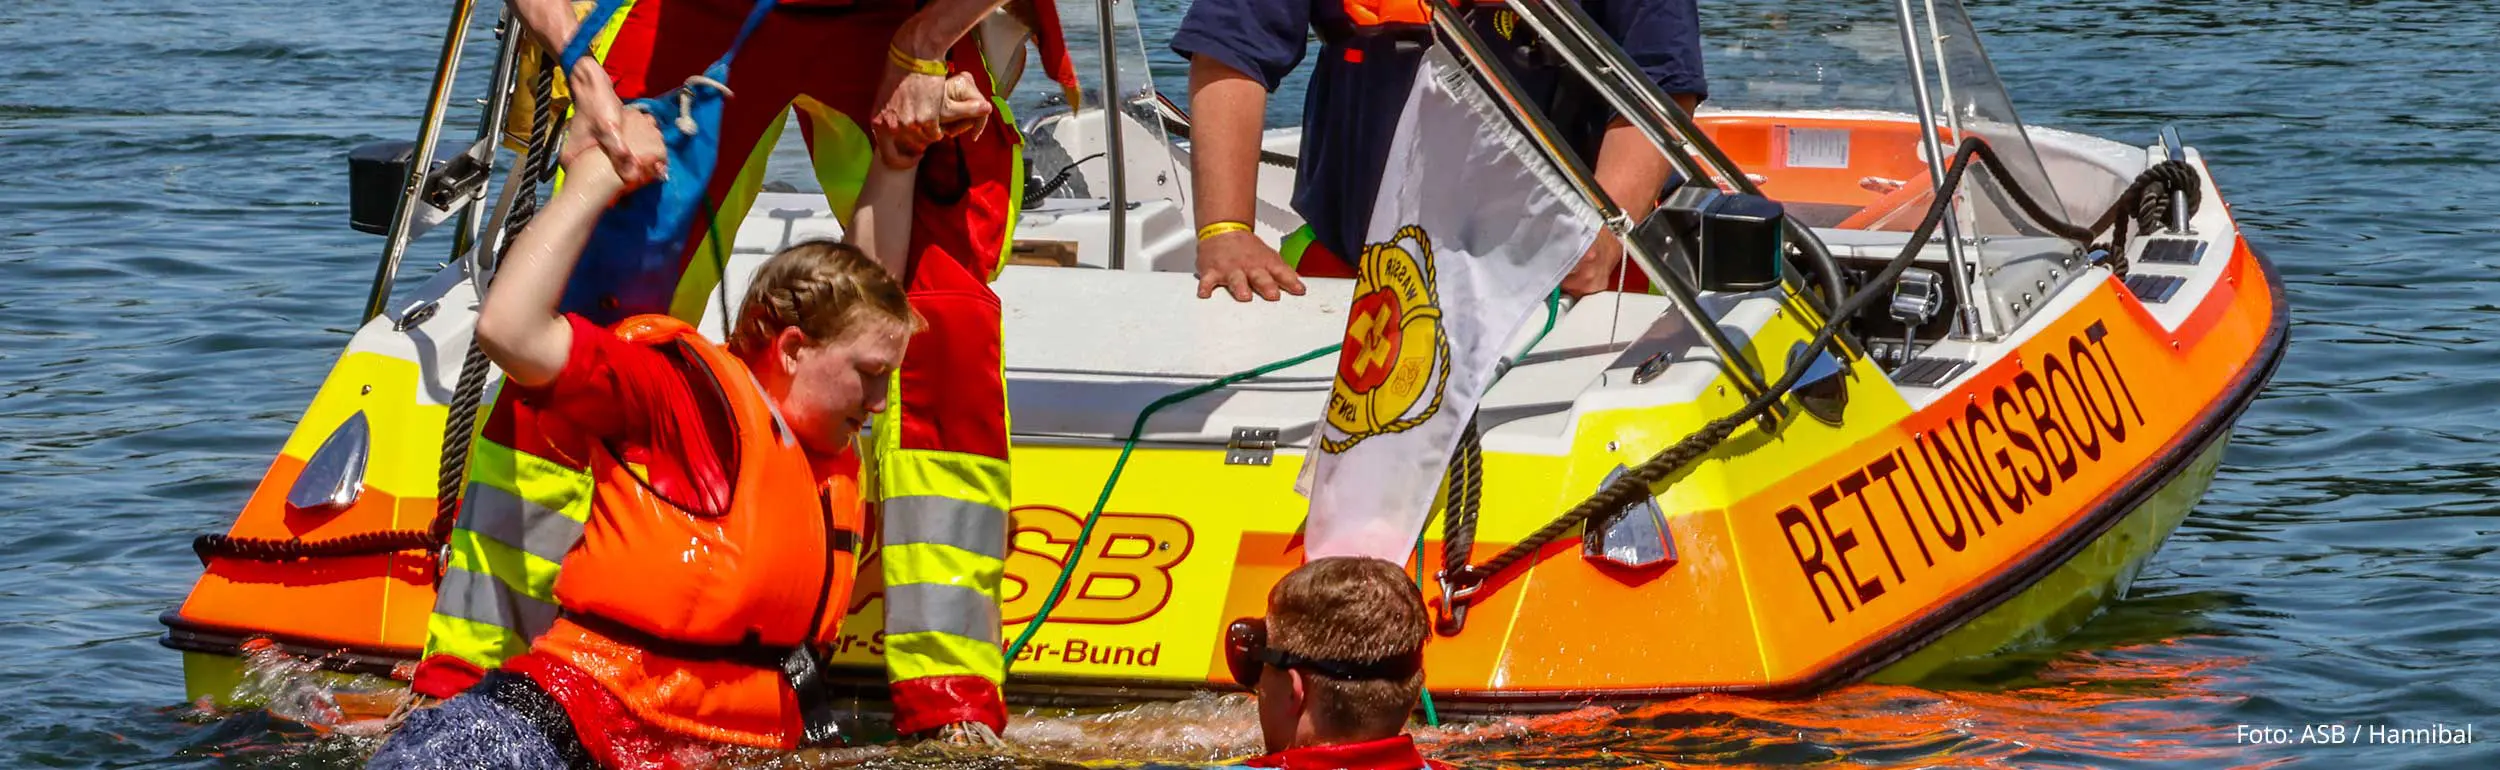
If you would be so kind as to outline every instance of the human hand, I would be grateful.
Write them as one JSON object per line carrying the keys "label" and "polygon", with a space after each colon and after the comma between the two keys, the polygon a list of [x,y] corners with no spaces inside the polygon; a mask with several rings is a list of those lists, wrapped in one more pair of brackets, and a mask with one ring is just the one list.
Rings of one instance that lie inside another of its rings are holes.
{"label": "human hand", "polygon": [[[623,174],[606,145],[595,140],[594,135],[600,129],[587,122],[575,122],[568,129],[568,137],[560,158],[568,189],[577,188],[612,197],[635,191],[657,177],[630,179]],[[648,113],[638,110],[626,110],[614,130],[616,145],[629,154],[665,156],[665,143],[655,118]]]}
{"label": "human hand", "polygon": [[1610,288],[1608,281],[1615,267],[1622,262],[1624,251],[1621,242],[1610,232],[1602,232],[1562,281],[1560,287],[1566,295],[1577,298]]}
{"label": "human hand", "polygon": [[631,190],[666,175],[666,147],[656,142],[640,148],[629,142],[626,127],[628,110],[622,104],[604,70],[594,62],[586,59],[571,70],[568,78],[575,114],[570,122],[586,128],[587,144],[595,144],[607,155],[616,174]]}
{"label": "human hand", "polygon": [[[902,100],[918,100],[920,96],[903,94],[905,88],[917,88],[914,82],[937,81],[939,97],[934,134],[898,122],[890,126],[871,121],[877,133],[876,149],[880,162],[891,168],[907,168],[918,161],[929,145],[949,137],[968,134],[977,136],[994,109],[989,99],[983,96],[971,73],[957,73],[942,79],[915,73],[903,73],[897,68],[890,68],[883,101],[890,106]],[[880,120],[889,113],[881,110]],[[907,107],[919,104],[913,101]]]}
{"label": "human hand", "polygon": [[1198,295],[1201,299],[1210,298],[1218,287],[1225,288],[1238,302],[1249,302],[1254,291],[1261,298],[1271,301],[1280,299],[1279,291],[1298,296],[1305,294],[1305,287],[1292,267],[1287,265],[1277,251],[1252,232],[1239,231],[1220,234],[1197,243],[1196,262],[1199,282]]}

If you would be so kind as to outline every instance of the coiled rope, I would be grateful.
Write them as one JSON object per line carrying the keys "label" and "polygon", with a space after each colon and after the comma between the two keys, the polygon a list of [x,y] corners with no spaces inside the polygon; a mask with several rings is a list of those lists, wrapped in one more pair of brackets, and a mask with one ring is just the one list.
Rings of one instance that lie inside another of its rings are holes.
{"label": "coiled rope", "polygon": [[2145,170],[2122,192],[2117,200],[2092,229],[2096,231],[2107,229],[2112,234],[2107,244],[2095,246],[2106,250],[2113,273],[2122,280],[2128,276],[2130,266],[2124,256],[2129,239],[2129,225],[2133,224],[2138,232],[2151,232],[2164,228],[2170,214],[2172,192],[2183,192],[2189,218],[2202,208],[2202,183],[2194,166],[2182,160],[2165,160]]}

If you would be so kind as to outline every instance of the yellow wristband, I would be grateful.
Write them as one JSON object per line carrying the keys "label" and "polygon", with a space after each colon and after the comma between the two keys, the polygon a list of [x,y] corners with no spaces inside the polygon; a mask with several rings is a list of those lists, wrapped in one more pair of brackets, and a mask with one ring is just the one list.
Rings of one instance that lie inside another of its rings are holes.
{"label": "yellow wristband", "polygon": [[1251,225],[1236,221],[1219,221],[1201,227],[1197,232],[1198,240],[1203,241],[1216,236],[1234,232],[1249,232],[1253,230]]}
{"label": "yellow wristband", "polygon": [[912,73],[940,77],[945,77],[950,74],[948,65],[942,61],[917,58],[906,53],[897,46],[889,45],[889,62]]}

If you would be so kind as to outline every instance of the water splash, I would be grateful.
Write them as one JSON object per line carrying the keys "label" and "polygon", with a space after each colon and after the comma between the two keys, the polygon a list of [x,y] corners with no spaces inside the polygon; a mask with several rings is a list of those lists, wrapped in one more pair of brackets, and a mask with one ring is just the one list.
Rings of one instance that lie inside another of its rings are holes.
{"label": "water splash", "polygon": [[380,686],[323,671],[323,660],[297,657],[262,639],[243,645],[245,665],[241,681],[230,695],[231,703],[258,704],[272,716],[294,723],[320,734],[379,739],[397,725],[414,706],[417,698],[403,685]]}
{"label": "water splash", "polygon": [[188,738],[179,755],[212,758],[230,766],[308,768],[352,767],[361,765],[414,706],[416,698],[402,686],[379,679],[350,677],[322,670],[322,660],[294,655],[263,639],[242,646],[243,668],[238,682],[222,702],[206,696],[172,714],[182,721],[206,725]]}
{"label": "water splash", "polygon": [[1141,704],[1106,712],[1030,717],[1011,725],[1005,736],[1012,744],[1038,757],[1070,762],[1098,762],[1114,760],[1125,762],[1207,764],[1263,753],[1255,700],[1243,693],[1198,693],[1189,700]]}

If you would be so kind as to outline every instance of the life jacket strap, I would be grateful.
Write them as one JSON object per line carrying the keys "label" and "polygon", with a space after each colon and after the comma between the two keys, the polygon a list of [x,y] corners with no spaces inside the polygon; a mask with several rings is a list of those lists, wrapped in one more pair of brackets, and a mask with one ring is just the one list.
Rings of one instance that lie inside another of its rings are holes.
{"label": "life jacket strap", "polygon": [[566,610],[560,617],[596,634],[670,658],[702,662],[727,662],[778,670],[798,647],[766,644],[752,634],[746,639],[734,644],[712,644],[688,642],[664,637],[615,619],[596,614]]}

